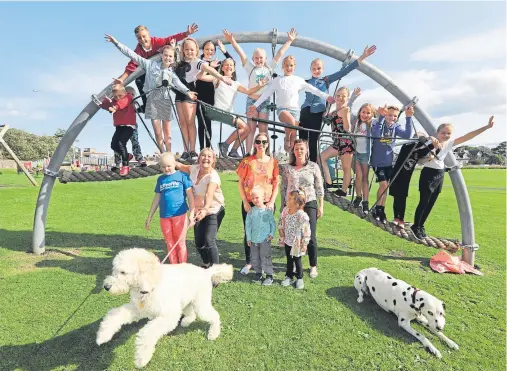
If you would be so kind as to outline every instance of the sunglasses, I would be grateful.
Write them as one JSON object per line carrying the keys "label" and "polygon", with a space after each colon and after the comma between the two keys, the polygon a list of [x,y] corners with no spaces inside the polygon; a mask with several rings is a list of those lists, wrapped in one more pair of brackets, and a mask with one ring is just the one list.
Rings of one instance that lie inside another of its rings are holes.
{"label": "sunglasses", "polygon": [[260,145],[260,144],[264,145],[268,144],[268,140],[255,140],[255,144]]}

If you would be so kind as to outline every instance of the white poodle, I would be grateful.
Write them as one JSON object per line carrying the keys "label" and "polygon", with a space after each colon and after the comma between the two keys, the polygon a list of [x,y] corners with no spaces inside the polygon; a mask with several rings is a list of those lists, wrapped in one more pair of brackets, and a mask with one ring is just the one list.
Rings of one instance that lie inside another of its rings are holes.
{"label": "white poodle", "polygon": [[212,290],[213,284],[230,281],[233,274],[233,265],[216,264],[209,268],[205,269],[189,264],[163,265],[154,254],[144,249],[134,248],[119,252],[114,259],[112,275],[107,277],[104,282],[104,288],[114,295],[124,294],[130,292],[130,302],[120,307],[110,310],[101,323],[96,339],[98,346],[111,340],[114,334],[119,331],[122,325],[128,324],[147,317],[150,321],[138,332],[136,342],[135,367],[143,367],[150,361],[155,350],[155,346],[159,339],[176,328],[182,315],[184,316],[181,322],[182,327],[189,326],[197,317],[210,324],[208,339],[213,341],[220,335],[220,317],[217,311],[212,307]]}

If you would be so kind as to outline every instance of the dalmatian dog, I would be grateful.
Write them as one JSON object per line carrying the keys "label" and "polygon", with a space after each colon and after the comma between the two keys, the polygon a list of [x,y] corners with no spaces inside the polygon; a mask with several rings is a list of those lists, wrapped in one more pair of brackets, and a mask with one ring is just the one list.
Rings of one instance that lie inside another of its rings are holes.
{"label": "dalmatian dog", "polygon": [[426,292],[418,289],[401,280],[396,279],[381,270],[377,268],[368,268],[362,270],[355,276],[354,285],[359,295],[357,302],[362,303],[364,294],[372,296],[379,306],[386,311],[395,314],[398,318],[398,325],[419,340],[426,348],[431,353],[440,359],[442,358],[440,351],[423,335],[411,327],[410,322],[415,320],[439,337],[443,341],[452,349],[458,350],[459,346],[453,341],[448,338],[441,332],[444,328],[445,324],[445,304],[440,300]]}

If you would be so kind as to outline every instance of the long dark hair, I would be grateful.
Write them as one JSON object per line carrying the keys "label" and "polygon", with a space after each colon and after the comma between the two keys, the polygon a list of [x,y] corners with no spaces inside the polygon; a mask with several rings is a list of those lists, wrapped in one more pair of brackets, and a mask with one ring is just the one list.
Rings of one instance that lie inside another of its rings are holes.
{"label": "long dark hair", "polygon": [[302,139],[296,139],[290,153],[289,162],[289,163],[291,166],[295,166],[296,164],[296,157],[294,153],[294,148],[296,144],[304,143],[306,147],[307,150],[305,162],[304,161],[303,166],[305,166],[308,164],[309,160],[309,156],[308,143],[306,140]]}
{"label": "long dark hair", "polygon": [[226,58],[226,59],[220,62],[219,69],[219,73],[222,75],[224,75],[223,69],[222,68],[225,61],[230,60],[233,62],[234,67],[234,71],[232,74],[231,78],[233,81],[237,81],[236,68],[236,64],[234,59],[232,58]]}

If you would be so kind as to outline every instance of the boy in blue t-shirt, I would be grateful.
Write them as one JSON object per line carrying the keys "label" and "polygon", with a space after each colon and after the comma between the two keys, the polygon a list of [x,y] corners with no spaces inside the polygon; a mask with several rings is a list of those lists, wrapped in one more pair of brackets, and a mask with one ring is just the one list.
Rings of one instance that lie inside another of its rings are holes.
{"label": "boy in blue t-shirt", "polygon": [[387,220],[385,213],[385,203],[387,195],[386,190],[389,182],[394,175],[393,168],[393,151],[396,138],[399,137],[405,139],[411,138],[413,134],[413,126],[412,117],[414,113],[414,107],[410,106],[405,110],[406,120],[405,127],[397,123],[397,120],[400,109],[394,106],[378,108],[379,117],[372,122],[371,133],[372,137],[382,137],[382,139],[373,139],[372,144],[370,163],[376,175],[376,180],[379,184],[379,188],[377,194],[378,201],[375,210],[373,210],[372,215],[375,219],[385,224]]}
{"label": "boy in blue t-shirt", "polygon": [[187,211],[190,211],[188,220],[192,221],[194,218],[194,198],[192,188],[193,184],[188,175],[175,169],[175,159],[172,153],[167,152],[162,154],[159,162],[163,175],[158,177],[155,189],[155,194],[148,217],[145,223],[145,227],[148,231],[151,220],[157,208],[160,208],[160,223],[169,254],[169,260],[170,264],[187,263],[186,235],[188,226],[188,221],[186,215]]}

